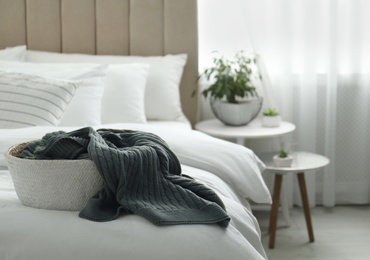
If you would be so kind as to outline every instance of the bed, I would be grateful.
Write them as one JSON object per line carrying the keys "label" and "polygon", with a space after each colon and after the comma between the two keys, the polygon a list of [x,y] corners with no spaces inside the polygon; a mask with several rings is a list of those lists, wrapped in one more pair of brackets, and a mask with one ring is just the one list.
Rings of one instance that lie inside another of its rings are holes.
{"label": "bed", "polygon": [[[103,222],[90,221],[79,217],[77,211],[39,209],[23,205],[19,199],[4,156],[0,157],[0,260],[62,259],[267,259],[261,242],[259,224],[251,212],[249,201],[257,203],[271,203],[270,195],[261,175],[264,165],[254,153],[245,147],[211,137],[192,129],[192,125],[198,120],[198,100],[190,95],[197,86],[197,2],[193,0],[78,0],[0,0],[0,150],[2,156],[12,145],[39,139],[49,132],[60,131],[68,132],[88,126],[94,129],[123,129],[153,133],[163,139],[179,160],[183,174],[213,190],[223,202],[230,221],[227,227],[214,224],[155,225],[141,216],[123,213],[115,220]],[[48,92],[37,108],[30,94],[36,89]],[[17,88],[22,95],[14,96],[7,93]],[[28,110],[22,110],[28,104]]]}

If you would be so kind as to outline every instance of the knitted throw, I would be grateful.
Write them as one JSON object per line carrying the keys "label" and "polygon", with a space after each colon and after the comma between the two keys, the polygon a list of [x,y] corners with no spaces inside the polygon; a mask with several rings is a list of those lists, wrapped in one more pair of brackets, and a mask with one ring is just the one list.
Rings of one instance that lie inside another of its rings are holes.
{"label": "knitted throw", "polygon": [[104,188],[91,198],[83,210],[79,213],[80,217],[95,221],[109,221],[117,218],[121,211],[138,215],[157,225],[184,224],[202,224],[217,223],[225,228],[228,224],[230,219],[221,200],[214,191],[199,183],[187,176],[181,174],[181,167],[178,159],[161,138],[151,133],[129,130],[95,129],[87,127],[71,132],[53,132],[45,135],[42,139],[30,142],[21,154],[20,158],[37,159],[84,159],[89,158],[94,161],[104,181]]}

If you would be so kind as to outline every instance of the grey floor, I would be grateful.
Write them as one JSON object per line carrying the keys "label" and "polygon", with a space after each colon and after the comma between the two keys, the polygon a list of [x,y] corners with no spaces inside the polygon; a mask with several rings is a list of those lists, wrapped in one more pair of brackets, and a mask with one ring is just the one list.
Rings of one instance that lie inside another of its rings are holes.
{"label": "grey floor", "polygon": [[278,228],[276,234],[275,249],[268,249],[268,242],[269,238],[268,234],[269,212],[254,210],[254,214],[259,221],[262,233],[262,241],[269,259],[270,260],[363,260],[370,260],[370,206],[338,206],[330,209],[322,207],[316,207],[311,209],[311,213],[315,239],[315,243],[309,243],[305,220],[302,208],[294,208],[290,210],[291,223],[289,227],[286,226],[281,214],[279,215]]}

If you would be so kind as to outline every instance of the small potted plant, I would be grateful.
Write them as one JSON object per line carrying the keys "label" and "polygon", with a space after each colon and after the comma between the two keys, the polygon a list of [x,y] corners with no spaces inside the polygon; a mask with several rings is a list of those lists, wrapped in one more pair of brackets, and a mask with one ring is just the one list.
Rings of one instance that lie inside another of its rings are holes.
{"label": "small potted plant", "polygon": [[278,111],[274,108],[267,108],[267,109],[263,111],[262,124],[263,127],[276,127],[280,126],[281,121],[281,117]]}
{"label": "small potted plant", "polygon": [[276,167],[291,167],[293,161],[293,157],[287,153],[284,149],[281,149],[278,154],[273,157],[273,160]]}
{"label": "small potted plant", "polygon": [[206,97],[210,96],[210,102],[211,108],[214,114],[219,120],[228,125],[238,126],[245,125],[257,116],[262,106],[262,98],[258,96],[253,80],[262,80],[261,76],[256,70],[256,58],[250,58],[244,55],[243,51],[238,51],[233,59],[227,59],[221,56],[213,59],[213,66],[204,70],[204,71],[199,77],[205,76],[206,80],[213,83],[209,87],[202,91],[202,95]]}

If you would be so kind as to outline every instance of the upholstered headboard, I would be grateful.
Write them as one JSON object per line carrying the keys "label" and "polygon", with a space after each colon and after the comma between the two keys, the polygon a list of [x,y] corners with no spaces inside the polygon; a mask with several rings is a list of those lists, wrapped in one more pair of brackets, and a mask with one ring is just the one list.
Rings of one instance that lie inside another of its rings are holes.
{"label": "upholstered headboard", "polygon": [[0,0],[0,49],[11,46],[26,44],[28,49],[68,53],[107,54],[116,55],[134,55],[147,56],[184,53],[188,53],[188,60],[181,83],[181,98],[183,111],[193,124],[198,120],[198,102],[196,97],[191,97],[192,91],[196,88],[198,71],[197,5],[197,0]]}

